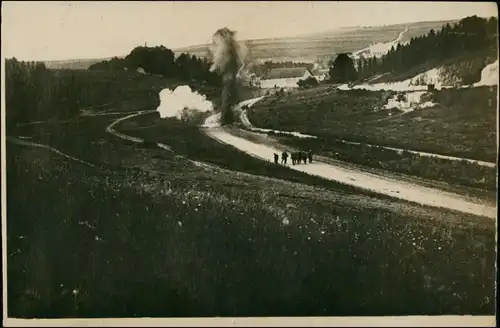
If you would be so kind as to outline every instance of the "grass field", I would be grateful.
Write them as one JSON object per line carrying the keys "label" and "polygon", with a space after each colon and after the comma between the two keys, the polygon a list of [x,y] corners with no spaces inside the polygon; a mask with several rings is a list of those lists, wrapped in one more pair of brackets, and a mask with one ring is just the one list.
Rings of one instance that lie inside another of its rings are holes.
{"label": "grass field", "polygon": [[[76,118],[64,123],[44,123],[15,127],[11,135],[31,136],[32,141],[46,144],[91,163],[94,167],[68,160],[45,149],[7,144],[7,216],[8,314],[15,317],[234,316],[453,314],[494,314],[495,250],[495,225],[493,220],[362,194],[355,190],[261,162],[216,142],[189,125],[182,125],[173,120],[158,120],[153,114],[119,125],[120,130],[153,141],[162,141],[173,147],[174,152],[128,143],[105,132],[106,128],[117,116]],[[142,90],[121,103],[117,98],[104,101],[118,106],[106,110],[127,111],[142,109],[153,97],[145,79]],[[195,165],[188,157],[223,167]]]}
{"label": "grass field", "polygon": [[438,105],[432,108],[417,110],[407,114],[389,117],[387,111],[380,110],[390,96],[391,92],[377,92],[361,90],[341,91],[323,86],[317,93],[314,89],[288,94],[280,98],[273,96],[255,104],[248,112],[249,119],[257,127],[301,132],[327,138],[336,138],[395,147],[495,162],[497,155],[496,125],[497,105],[497,88],[484,87],[458,90],[447,89],[434,92],[432,98]]}
{"label": "grass field", "polygon": [[101,141],[101,149],[92,153],[108,164],[104,168],[95,169],[64,161],[44,151],[9,147],[8,199],[9,311],[13,316],[147,316],[344,315],[442,313],[493,313],[494,222],[455,214],[425,209],[307,186],[213,169],[201,169],[168,152],[117,144]]}
{"label": "grass field", "polygon": [[206,162],[227,169],[246,172],[252,174],[283,179],[290,181],[329,188],[344,192],[359,193],[370,195],[374,195],[373,193],[355,188],[332,181],[312,176],[272,163],[270,157],[269,162],[261,161],[231,147],[213,140],[205,135],[193,121],[189,124],[181,123],[174,119],[160,119],[158,114],[153,113],[124,122],[117,127],[118,131],[135,137],[142,138],[151,144],[155,142],[161,142],[170,146],[176,154],[184,155],[191,159]]}

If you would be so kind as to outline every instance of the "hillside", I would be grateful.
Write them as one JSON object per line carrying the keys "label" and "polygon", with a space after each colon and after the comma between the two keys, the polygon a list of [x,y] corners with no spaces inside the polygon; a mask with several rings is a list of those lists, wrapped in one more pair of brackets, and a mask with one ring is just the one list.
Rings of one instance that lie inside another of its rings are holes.
{"label": "hillside", "polygon": [[[323,33],[294,37],[250,40],[244,41],[249,48],[250,46],[253,59],[259,61],[268,60],[283,61],[287,60],[312,62],[318,59],[324,59],[332,56],[339,52],[354,52],[378,43],[389,42],[397,37],[403,30],[408,29],[402,38],[402,42],[408,42],[412,37],[416,37],[427,33],[431,29],[438,29],[446,23],[453,23],[456,21],[435,21],[372,27],[365,27],[343,28]],[[175,49],[175,54],[186,52],[200,57],[209,56],[209,49],[207,44]]]}
{"label": "hillside", "polygon": [[358,79],[371,83],[390,83],[413,80],[420,85],[433,84],[445,86],[450,86],[470,85],[479,81],[484,67],[495,62],[498,58],[497,28],[498,20],[494,17],[486,19],[473,16],[462,19],[454,25],[446,24],[439,30],[431,30],[426,34],[412,39],[406,43],[394,40],[389,50],[378,47],[384,53],[376,58],[355,58],[357,70]]}
{"label": "hillside", "polygon": [[[311,62],[318,59],[328,58],[339,52],[354,52],[381,43],[387,43],[397,38],[399,34],[407,29],[401,40],[404,43],[415,37],[425,34],[431,29],[438,29],[447,22],[451,24],[455,21],[436,21],[368,27],[356,27],[342,28],[326,32],[295,37],[273,38],[246,40],[242,41],[251,47],[253,60],[262,61],[266,60],[283,61],[290,60]],[[96,63],[111,59],[112,58],[76,59],[43,61],[48,69],[86,69]],[[175,55],[177,56],[184,52],[200,57],[209,57],[208,43],[175,49]]]}
{"label": "hillside", "polygon": [[[380,26],[364,26],[341,28],[337,30],[333,30],[328,32],[319,33],[310,35],[310,37],[320,37],[327,38],[336,36],[340,30],[345,34],[350,33],[363,34],[367,36],[371,36],[379,34],[387,34],[385,41],[389,41],[395,38],[399,33],[408,28],[407,32],[402,39],[403,43],[409,41],[412,37],[416,37],[425,34],[431,29],[439,28],[447,23],[453,24],[459,21],[457,20],[446,20],[442,21],[434,21],[416,22],[396,24]],[[388,34],[392,34],[392,37],[389,37]]]}
{"label": "hillside", "polygon": [[[174,61],[167,48],[134,48],[129,59],[133,65],[150,64],[143,68],[159,74],[140,74],[132,70],[46,70],[42,63],[20,63],[13,59],[6,61],[7,187],[7,238],[8,316],[18,318],[95,317],[190,317],[313,316],[487,314],[494,314],[495,221],[487,217],[456,211],[445,201],[447,207],[434,207],[388,195],[400,192],[389,189],[380,194],[340,181],[335,173],[328,180],[285,165],[275,165],[208,136],[195,120],[188,122],[159,118],[159,91],[183,84],[189,64],[200,63],[197,59]],[[374,113],[365,103],[386,103],[367,91],[345,91],[321,100],[310,90],[290,96],[291,106],[284,106],[280,99],[266,98],[277,103],[274,112],[282,112],[289,125],[307,122],[302,118],[317,114],[323,125],[343,128],[337,118],[344,117],[349,124],[365,116],[383,117],[381,111]],[[481,106],[494,107],[487,101],[494,93],[485,87],[470,90],[476,97],[466,102],[445,90],[434,100],[451,108],[442,117],[459,119],[462,114],[468,130]],[[215,102],[221,94],[217,87],[204,84],[203,76],[196,76],[199,91]],[[446,167],[439,172],[451,177],[464,171],[475,177],[479,171],[460,165],[451,170]],[[419,119],[435,130],[444,130],[431,112]],[[402,164],[428,171],[434,168],[428,161],[410,161]],[[348,154],[369,159],[368,150],[352,150]],[[301,167],[309,169],[319,164],[315,161]],[[313,107],[304,107],[303,99]],[[404,130],[414,132],[413,125]]]}

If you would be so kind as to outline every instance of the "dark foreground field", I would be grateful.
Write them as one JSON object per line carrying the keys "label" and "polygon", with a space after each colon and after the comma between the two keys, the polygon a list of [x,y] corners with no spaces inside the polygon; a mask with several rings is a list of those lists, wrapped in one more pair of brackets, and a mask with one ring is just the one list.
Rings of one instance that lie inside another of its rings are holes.
{"label": "dark foreground field", "polygon": [[393,92],[356,90],[347,91],[337,90],[333,87],[322,86],[314,89],[277,96],[269,97],[255,104],[248,112],[249,119],[257,127],[279,130],[296,131],[331,139],[338,138],[368,143],[474,159],[495,162],[497,157],[496,119],[497,115],[497,88],[483,87],[457,90],[447,89],[436,91],[428,97],[438,105],[432,108],[418,110],[402,115],[396,111],[390,118],[387,110],[380,110],[394,93]]}
{"label": "dark foreground field", "polygon": [[[400,201],[363,194],[356,190],[260,162],[214,141],[190,126],[169,120],[159,122],[147,116],[121,126],[122,131],[153,141],[160,140],[171,145],[175,152],[159,149],[151,143],[140,145],[124,141],[105,132],[105,127],[120,116],[72,118],[67,122],[19,126],[11,130],[10,136],[28,136],[30,141],[50,145],[69,155],[85,160],[86,164],[67,159],[46,149],[7,143],[7,236],[8,314],[12,317],[240,316],[466,314],[494,314],[495,250],[495,225],[493,220],[442,210],[427,208]],[[149,92],[145,87],[144,93],[126,102],[127,110],[142,109]],[[208,166],[186,158],[209,162]],[[120,111],[125,109],[117,107],[105,110]]]}
{"label": "dark foreground field", "polygon": [[[443,314],[492,314],[494,310],[494,221],[444,211],[427,209],[401,202],[377,199],[355,194],[238,173],[212,167],[200,167],[167,151],[127,144],[97,131],[110,120],[93,117],[93,121],[69,126],[63,144],[79,139],[82,151],[60,144],[59,149],[101,167],[92,167],[65,159],[46,150],[8,144],[8,308],[10,316],[23,317],[202,316],[354,315]],[[204,144],[210,149],[212,140],[206,139]],[[84,130],[93,138],[86,141]]]}

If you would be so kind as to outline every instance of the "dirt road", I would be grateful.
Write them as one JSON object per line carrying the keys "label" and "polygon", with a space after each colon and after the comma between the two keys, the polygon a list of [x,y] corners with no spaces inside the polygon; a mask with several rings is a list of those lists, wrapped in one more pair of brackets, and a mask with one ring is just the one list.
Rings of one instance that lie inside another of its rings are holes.
{"label": "dirt road", "polygon": [[[295,165],[288,164],[290,168],[312,175],[318,176],[397,198],[435,207],[441,207],[490,218],[496,218],[496,207],[484,203],[479,200],[473,201],[460,195],[440,190],[363,171],[315,161],[309,164]],[[206,119],[203,126],[206,133],[211,137],[224,143],[228,144],[253,156],[271,162],[274,153],[281,153],[281,150],[271,145],[255,141],[251,141],[242,137],[233,134],[219,125],[220,115],[214,114]],[[140,111],[118,119],[107,127],[106,131],[120,138],[141,143],[145,140],[117,132],[114,127],[121,122],[135,117],[153,112],[154,111]],[[169,146],[158,143],[159,148],[170,150]]]}
{"label": "dirt road", "polygon": [[[486,204],[479,200],[473,202],[460,195],[440,190],[381,176],[360,170],[353,169],[349,169],[316,161],[310,164],[294,165],[288,164],[290,168],[313,175],[336,181],[364,189],[429,206],[446,208],[458,211],[491,218],[496,219],[496,207]],[[253,156],[268,161],[272,161],[274,153],[281,154],[281,150],[269,145],[248,140],[233,134],[219,126],[217,113],[207,118],[203,126],[207,135],[219,141],[230,145]]]}

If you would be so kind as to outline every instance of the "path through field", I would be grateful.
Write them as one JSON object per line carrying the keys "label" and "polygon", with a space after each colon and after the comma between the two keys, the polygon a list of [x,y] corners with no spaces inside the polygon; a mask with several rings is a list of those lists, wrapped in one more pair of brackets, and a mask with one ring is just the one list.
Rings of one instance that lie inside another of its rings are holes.
{"label": "path through field", "polygon": [[[315,161],[309,164],[294,165],[288,164],[290,168],[312,175],[318,176],[364,189],[391,196],[396,198],[414,202],[424,205],[435,207],[440,207],[491,218],[496,219],[496,207],[483,203],[481,200],[471,201],[460,195],[444,191],[394,179],[355,169],[349,169],[330,164]],[[207,118],[203,126],[206,133],[211,137],[219,141],[230,145],[255,157],[268,161],[272,160],[274,153],[281,154],[282,150],[269,145],[248,140],[230,133],[229,131],[218,125],[218,115],[215,114]]]}
{"label": "path through field", "polygon": [[[495,219],[497,211],[495,206],[489,205],[478,199],[473,201],[460,195],[384,176],[351,168],[347,168],[321,162],[315,161],[313,163],[297,165],[287,164],[291,168],[309,174],[332,180],[393,197],[434,207],[440,207]],[[249,140],[233,134],[219,125],[219,114],[213,114],[204,121],[203,129],[207,135],[221,142],[232,146],[255,157],[268,161],[272,161],[274,152],[280,154],[285,147],[278,149],[274,146]],[[113,128],[121,122],[135,117],[153,112],[147,110],[132,113],[117,119],[106,128],[107,132],[123,139],[142,144],[143,139],[130,136],[118,132]],[[81,160],[70,156],[48,146],[24,141],[14,138],[9,138],[9,141],[23,145],[49,148],[60,155],[92,165]],[[171,151],[168,145],[157,143],[158,147]]]}

